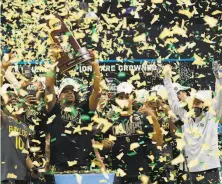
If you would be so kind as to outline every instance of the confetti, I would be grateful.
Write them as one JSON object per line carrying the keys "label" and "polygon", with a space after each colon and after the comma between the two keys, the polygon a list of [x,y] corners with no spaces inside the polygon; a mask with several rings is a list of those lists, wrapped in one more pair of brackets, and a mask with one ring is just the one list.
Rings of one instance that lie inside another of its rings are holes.
{"label": "confetti", "polygon": [[69,167],[73,166],[77,164],[77,161],[68,161],[68,165]]}
{"label": "confetti", "polygon": [[20,133],[15,131],[11,131],[9,134],[9,137],[16,137],[20,135]]}
{"label": "confetti", "polygon": [[42,149],[40,147],[30,147],[30,152],[38,152]]}
{"label": "confetti", "polygon": [[101,150],[103,150],[103,144],[99,143],[95,143],[91,146],[94,148]]}
{"label": "confetti", "polygon": [[163,3],[163,0],[151,0],[152,3],[157,4]]}
{"label": "confetti", "polygon": [[16,175],[12,173],[8,173],[7,176],[7,178],[12,179],[17,179],[17,175]]}
{"label": "confetti", "polygon": [[216,26],[218,22],[218,20],[212,17],[206,15],[204,18],[204,21],[212,28]]}
{"label": "confetti", "polygon": [[117,159],[121,160],[124,155],[123,151],[122,153],[121,153],[115,157],[117,157]]}
{"label": "confetti", "polygon": [[183,154],[180,154],[180,155],[171,161],[172,166],[173,165],[176,165],[180,163],[183,163],[185,160]]}
{"label": "confetti", "polygon": [[199,165],[199,160],[197,159],[193,159],[195,160],[191,160],[188,164],[188,167],[191,168],[196,166]]}
{"label": "confetti", "polygon": [[53,100],[54,96],[53,94],[50,94],[46,96],[46,100],[47,102],[51,102]]}
{"label": "confetti", "polygon": [[196,179],[198,182],[204,179],[205,177],[201,175],[198,175],[196,178]]}
{"label": "confetti", "polygon": [[122,169],[118,168],[116,174],[118,176],[122,177],[126,176],[126,174]]}
{"label": "confetti", "polygon": [[148,184],[150,180],[151,179],[147,176],[146,175],[142,175],[140,179],[142,183],[143,184]]}
{"label": "confetti", "polygon": [[134,37],[133,40],[135,42],[146,42],[146,34],[141,34],[141,35]]}
{"label": "confetti", "polygon": [[51,115],[53,116],[49,117],[46,124],[48,124],[52,123],[56,116],[57,115]]}
{"label": "confetti", "polygon": [[38,140],[33,139],[30,141],[37,143],[37,144],[41,144],[42,143]]}

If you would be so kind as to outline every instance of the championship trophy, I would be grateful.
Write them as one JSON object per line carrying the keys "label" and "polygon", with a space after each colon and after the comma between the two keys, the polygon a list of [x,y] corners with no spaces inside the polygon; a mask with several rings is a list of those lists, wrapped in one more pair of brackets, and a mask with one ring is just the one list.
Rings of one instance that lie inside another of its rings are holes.
{"label": "championship trophy", "polygon": [[90,62],[92,58],[91,57],[89,52],[86,47],[81,47],[78,42],[75,38],[72,33],[68,28],[63,21],[60,16],[56,15],[53,15],[55,16],[48,21],[48,26],[49,26],[51,30],[50,35],[52,41],[62,48],[63,51],[59,54],[59,58],[56,60],[59,62],[58,66],[62,74],[74,68],[75,65],[83,63]]}

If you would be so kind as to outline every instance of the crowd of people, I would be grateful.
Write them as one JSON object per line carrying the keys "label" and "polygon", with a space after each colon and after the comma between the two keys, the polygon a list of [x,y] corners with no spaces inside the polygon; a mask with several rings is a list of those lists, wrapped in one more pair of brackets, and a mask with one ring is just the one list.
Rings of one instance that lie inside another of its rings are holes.
{"label": "crowd of people", "polygon": [[197,91],[193,92],[190,87],[186,87],[176,83],[172,83],[171,77],[173,68],[168,64],[163,67],[164,84],[150,87],[150,90],[142,89],[137,89],[128,80],[117,85],[116,93],[112,97],[108,95],[108,89],[101,86],[101,77],[99,64],[91,53],[93,60],[90,64],[93,69],[92,89],[85,94],[80,91],[83,86],[71,78],[64,78],[57,91],[56,86],[58,49],[52,49],[51,61],[53,62],[46,70],[45,77],[36,76],[28,80],[18,82],[15,75],[8,70],[12,64],[13,54],[9,54],[1,60],[1,138],[2,142],[1,163],[1,180],[2,184],[33,183],[44,183],[51,184],[55,183],[54,173],[86,173],[90,171],[100,170],[101,173],[115,172],[119,182],[128,184],[149,183],[186,183],[220,183],[219,171],[220,167],[220,161],[219,157],[221,153],[218,148],[218,126],[222,113],[222,77],[220,73],[220,64],[213,68],[216,80],[215,94],[211,103],[206,103],[205,97]]}

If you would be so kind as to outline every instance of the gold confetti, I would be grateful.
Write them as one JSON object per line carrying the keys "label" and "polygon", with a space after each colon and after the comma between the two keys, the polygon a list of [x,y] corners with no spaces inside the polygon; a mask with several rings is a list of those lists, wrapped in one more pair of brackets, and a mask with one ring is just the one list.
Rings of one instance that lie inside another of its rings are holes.
{"label": "gold confetti", "polygon": [[17,175],[16,175],[12,173],[8,173],[7,176],[8,179],[17,179]]}
{"label": "gold confetti", "polygon": [[102,183],[106,183],[108,182],[104,179],[103,179],[98,182]]}
{"label": "gold confetti", "polygon": [[103,150],[103,144],[99,143],[95,143],[91,146],[96,149]]}
{"label": "gold confetti", "polygon": [[40,147],[30,147],[30,152],[38,152],[42,149]]}
{"label": "gold confetti", "polygon": [[138,142],[135,142],[130,144],[130,149],[131,151],[141,146],[140,145]]}
{"label": "gold confetti", "polygon": [[186,142],[182,139],[176,139],[177,145],[177,149],[181,151],[182,151],[186,144]]}
{"label": "gold confetti", "polygon": [[204,21],[212,28],[216,26],[218,22],[218,20],[212,17],[206,15],[204,18]]}
{"label": "gold confetti", "polygon": [[69,130],[65,130],[64,133],[68,134],[72,134],[72,131]]}
{"label": "gold confetti", "polygon": [[152,116],[147,116],[146,119],[150,122],[148,123],[153,124],[153,121]]}
{"label": "gold confetti", "polygon": [[194,54],[194,59],[195,59],[193,63],[191,64],[194,65],[200,65],[201,66],[206,65],[206,62],[203,61],[205,60],[196,54]]}
{"label": "gold confetti", "polygon": [[35,160],[32,164],[38,167],[40,167],[40,163],[39,163],[36,161]]}
{"label": "gold confetti", "polygon": [[154,15],[153,20],[152,18],[151,24],[153,24],[159,19],[159,15]]}
{"label": "gold confetti", "polygon": [[33,139],[30,141],[37,143],[37,144],[41,144],[42,143],[38,140]]}
{"label": "gold confetti", "polygon": [[222,11],[218,10],[214,10],[216,11],[212,12],[212,15],[222,14]]}
{"label": "gold confetti", "polygon": [[201,175],[198,175],[196,178],[196,179],[198,182],[204,179],[205,177]]}
{"label": "gold confetti", "polygon": [[69,167],[73,166],[77,164],[77,161],[68,161],[68,165]]}
{"label": "gold confetti", "polygon": [[171,161],[172,166],[173,165],[176,165],[180,163],[183,163],[185,160],[183,154],[180,154],[180,155]]}
{"label": "gold confetti", "polygon": [[48,119],[46,124],[48,124],[52,123],[54,119],[56,116],[55,114],[50,117]]}
{"label": "gold confetti", "polygon": [[181,14],[186,15],[190,20],[191,16],[192,18],[194,14],[194,12],[195,11],[191,12],[188,10],[179,10],[179,14]]}
{"label": "gold confetti", "polygon": [[118,176],[122,177],[126,176],[126,174],[122,169],[118,168],[116,174]]}
{"label": "gold confetti", "polygon": [[140,35],[133,38],[133,41],[136,42],[146,42],[146,34],[144,33]]}
{"label": "gold confetti", "polygon": [[198,159],[193,159],[195,160],[191,160],[188,164],[188,167],[191,168],[196,166],[200,164],[198,163],[200,163]]}
{"label": "gold confetti", "polygon": [[53,100],[54,96],[53,94],[48,94],[50,95],[46,95],[46,100],[47,102],[51,102]]}
{"label": "gold confetti", "polygon": [[142,175],[140,179],[142,183],[143,184],[148,184],[150,179],[148,176],[144,175]]}
{"label": "gold confetti", "polygon": [[20,135],[19,132],[13,131],[9,133],[9,137],[16,137]]}
{"label": "gold confetti", "polygon": [[108,140],[111,141],[116,141],[118,139],[114,136],[110,135],[109,136]]}
{"label": "gold confetti", "polygon": [[123,151],[122,153],[121,153],[115,157],[117,157],[117,159],[121,160],[124,155]]}
{"label": "gold confetti", "polygon": [[152,3],[157,4],[163,3],[163,0],[151,0]]}
{"label": "gold confetti", "polygon": [[184,174],[182,177],[184,181],[187,181],[187,174]]}

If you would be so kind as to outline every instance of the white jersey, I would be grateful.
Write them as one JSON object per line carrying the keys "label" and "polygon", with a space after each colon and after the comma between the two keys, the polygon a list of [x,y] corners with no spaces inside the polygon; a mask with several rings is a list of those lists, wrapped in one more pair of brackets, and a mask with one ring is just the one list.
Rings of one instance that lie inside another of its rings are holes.
{"label": "white jersey", "polygon": [[[187,157],[188,165],[190,172],[198,172],[221,167],[220,166],[220,163],[218,145],[218,126],[219,118],[222,114],[222,90],[218,91],[214,102],[211,110],[194,119],[189,116],[187,111],[181,106],[176,93],[173,88],[172,82],[170,78],[164,80],[164,84],[168,92],[168,97],[171,109],[175,114],[179,116],[184,123],[182,130],[184,134],[184,140],[186,144],[184,148]],[[179,169],[183,170],[183,164],[182,162]],[[220,84],[222,84],[222,79],[216,81]],[[187,170],[186,166],[184,170]]]}

